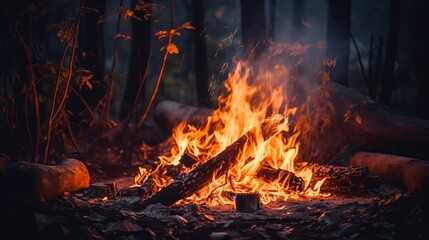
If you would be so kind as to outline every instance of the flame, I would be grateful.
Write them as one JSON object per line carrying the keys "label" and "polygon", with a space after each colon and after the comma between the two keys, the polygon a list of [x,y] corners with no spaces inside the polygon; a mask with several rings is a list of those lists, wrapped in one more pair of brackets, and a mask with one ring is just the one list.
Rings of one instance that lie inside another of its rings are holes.
{"label": "flame", "polygon": [[[178,165],[182,156],[185,152],[196,157],[197,165],[217,155],[252,128],[257,128],[255,141],[247,141],[242,151],[237,157],[237,163],[224,175],[218,178],[214,175],[211,183],[186,199],[198,203],[206,203],[212,205],[233,203],[231,196],[235,193],[259,193],[262,205],[281,199],[286,200],[290,197],[296,197],[300,195],[317,196],[324,180],[317,182],[313,188],[308,187],[313,173],[309,168],[295,169],[294,161],[299,151],[299,143],[297,139],[299,132],[290,133],[288,118],[296,113],[296,108],[289,108],[285,104],[287,100],[285,85],[285,81],[290,78],[288,70],[283,66],[274,66],[275,71],[262,71],[257,74],[243,62],[238,62],[235,70],[229,74],[224,86],[226,91],[217,99],[220,107],[208,118],[205,126],[198,128],[182,122],[173,132],[172,137],[175,143],[170,156],[161,156],[158,168],[150,173],[146,169],[140,168],[140,173],[136,178],[136,182],[140,182],[150,174],[154,177],[157,187],[162,188],[169,184],[172,179],[166,180],[160,172],[167,165]],[[267,182],[259,179],[255,176],[262,165],[266,165],[274,169],[281,169],[293,173],[304,181],[304,189],[301,193],[289,188],[289,177],[285,178],[280,175],[275,181]],[[278,126],[280,132],[288,134],[278,134],[265,141],[259,127],[262,121],[274,117],[279,114],[284,116],[286,121]]]}

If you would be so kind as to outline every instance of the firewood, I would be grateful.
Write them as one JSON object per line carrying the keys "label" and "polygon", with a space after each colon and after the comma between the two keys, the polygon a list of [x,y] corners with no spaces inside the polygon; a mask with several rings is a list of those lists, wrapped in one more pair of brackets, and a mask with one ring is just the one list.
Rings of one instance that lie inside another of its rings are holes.
{"label": "firewood", "polygon": [[283,116],[282,118],[275,118],[265,121],[260,125],[249,131],[216,156],[196,167],[181,179],[174,182],[161,190],[153,196],[139,205],[140,209],[148,205],[153,204],[160,203],[164,205],[170,205],[186,197],[190,196],[211,182],[214,176],[218,178],[223,175],[232,167],[237,163],[237,155],[241,152],[248,141],[255,141],[255,131],[257,127],[260,127],[265,140],[267,140],[278,133],[277,126],[284,120]]}
{"label": "firewood", "polygon": [[39,200],[42,199],[47,199],[59,196],[66,192],[73,192],[88,188],[90,184],[90,178],[89,173],[86,167],[82,162],[75,159],[65,159],[57,165],[49,166],[23,161],[19,161],[11,164],[6,173],[6,187],[11,195],[19,198]]}
{"label": "firewood", "polygon": [[[307,166],[311,169],[313,173],[311,183],[310,181],[310,186],[314,185],[318,181],[326,178],[321,188],[322,191],[340,193],[361,191],[365,190],[367,186],[374,185],[373,179],[369,177],[367,168],[364,166],[358,166],[348,167],[328,165],[311,164]],[[300,168],[300,163],[296,165]]]}
{"label": "firewood", "polygon": [[259,194],[255,193],[238,193],[235,199],[235,203],[236,211],[241,212],[254,212],[260,209],[260,205]]}
{"label": "firewood", "polygon": [[349,163],[350,166],[355,166],[368,167],[369,172],[379,175],[383,180],[389,183],[401,185],[407,187],[410,192],[411,193],[418,196],[429,197],[429,163],[426,161],[405,157],[393,155],[376,153],[362,152],[353,155]]}

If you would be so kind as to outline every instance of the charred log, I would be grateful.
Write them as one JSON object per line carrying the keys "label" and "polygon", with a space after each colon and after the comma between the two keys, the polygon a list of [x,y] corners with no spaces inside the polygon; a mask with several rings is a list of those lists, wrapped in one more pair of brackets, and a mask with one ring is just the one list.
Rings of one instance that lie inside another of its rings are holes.
{"label": "charred log", "polygon": [[313,172],[311,183],[310,181],[310,186],[314,185],[316,182],[326,178],[321,188],[321,191],[333,192],[338,193],[347,193],[351,192],[362,191],[366,189],[367,187],[376,185],[372,177],[368,175],[368,169],[364,166],[358,166],[348,167],[328,165],[312,164],[308,166]]}

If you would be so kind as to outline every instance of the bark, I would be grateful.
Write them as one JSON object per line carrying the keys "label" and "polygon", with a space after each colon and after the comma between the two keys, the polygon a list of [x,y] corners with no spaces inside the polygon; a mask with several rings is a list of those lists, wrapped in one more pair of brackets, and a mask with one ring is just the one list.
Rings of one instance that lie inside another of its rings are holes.
{"label": "bark", "polygon": [[198,106],[203,107],[210,107],[211,104],[209,92],[208,66],[206,41],[205,34],[206,29],[205,25],[204,0],[193,0],[193,7],[194,19],[193,23],[195,28],[194,32],[195,48],[195,64],[196,80],[197,98]]}
{"label": "bark", "polygon": [[258,59],[261,55],[267,48],[267,40],[266,42],[267,35],[265,9],[265,1],[261,0],[241,0],[241,17],[242,39],[244,46],[245,56],[247,60],[254,60]]}
{"label": "bark", "polygon": [[368,167],[369,172],[379,175],[384,180],[389,183],[396,184],[407,187],[411,194],[428,198],[429,196],[429,162],[416,159],[393,155],[365,152],[361,152],[354,155],[351,159],[349,163],[352,166]]}
{"label": "bark", "polygon": [[32,199],[34,200],[47,199],[60,196],[65,192],[73,192],[88,188],[90,183],[90,178],[88,170],[82,162],[74,159],[66,159],[54,166],[49,166],[21,161],[13,163],[6,172],[6,188],[11,195],[23,199]]}
{"label": "bark", "polygon": [[[237,163],[237,155],[246,153],[242,152],[245,146],[248,141],[254,141],[255,136],[254,134],[255,128],[254,128],[241,137],[216,156],[208,160],[202,164],[196,167],[181,179],[175,181],[163,189],[147,200],[139,204],[138,208],[143,208],[148,205],[153,204],[160,203],[164,205],[170,205],[186,197],[190,196],[210,183],[214,176],[218,178],[225,174],[227,171]],[[260,126],[263,134],[265,140],[267,140],[278,133],[276,125],[284,119],[274,119],[263,122]]]}
{"label": "bark", "polygon": [[[152,31],[152,22],[151,18],[147,20],[144,19],[144,12],[140,11],[135,11],[135,16],[142,20],[131,19],[132,23],[132,48],[127,81],[121,105],[120,118],[125,119],[134,113],[139,95],[143,90],[143,86],[147,71],[151,51]],[[132,6],[136,5],[138,1],[132,1]],[[146,3],[150,3],[150,1],[146,1]]]}
{"label": "bark", "polygon": [[332,70],[331,74],[331,78],[335,81],[345,86],[348,86],[349,50],[350,39],[351,5],[351,0],[328,0],[328,12],[327,45],[327,57],[333,59],[337,59],[336,63],[336,67]]}

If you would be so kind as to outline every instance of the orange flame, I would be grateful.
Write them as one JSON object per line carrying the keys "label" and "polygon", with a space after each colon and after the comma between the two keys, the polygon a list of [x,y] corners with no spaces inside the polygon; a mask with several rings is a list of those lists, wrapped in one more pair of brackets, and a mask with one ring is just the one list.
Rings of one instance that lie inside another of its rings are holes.
{"label": "orange flame", "polygon": [[[285,123],[278,126],[280,131],[289,133],[287,137],[283,134],[278,134],[265,141],[261,131],[257,131],[256,140],[247,142],[242,151],[237,157],[237,164],[230,169],[226,175],[218,178],[214,175],[211,183],[187,199],[197,203],[204,202],[211,205],[222,204],[232,204],[232,200],[229,193],[258,193],[261,198],[261,203],[264,204],[281,199],[285,200],[291,197],[296,197],[303,194],[309,196],[318,196],[323,180],[319,181],[313,188],[309,188],[312,172],[309,168],[297,170],[294,166],[294,161],[298,153],[299,147],[297,140],[299,133],[290,133],[287,117],[295,114],[296,108],[289,108],[285,105],[286,99],[285,79],[290,77],[286,67],[276,65],[274,74],[267,71],[256,74],[251,74],[252,69],[243,62],[239,62],[235,70],[229,75],[225,85],[225,94],[221,95],[218,100],[220,106],[207,120],[207,124],[200,128],[182,122],[173,132],[173,138],[175,145],[171,150],[171,156],[161,156],[158,169],[151,173],[156,175],[156,171],[169,164],[178,165],[182,155],[186,152],[196,157],[199,164],[217,155],[252,128],[259,126],[262,121],[278,114],[286,117]],[[293,173],[304,180],[305,186],[304,191],[300,193],[289,189],[285,182],[279,180],[268,183],[254,177],[263,163],[274,169],[282,169]],[[140,169],[141,173],[136,177],[136,181],[147,177],[148,172],[144,169]],[[170,181],[155,181],[159,188],[165,187]]]}

